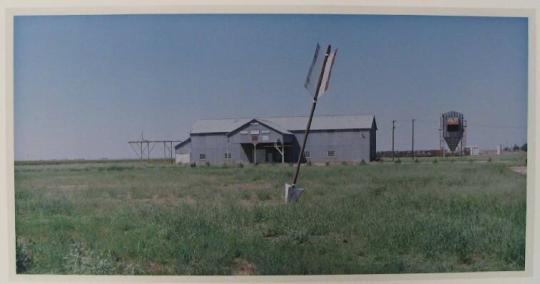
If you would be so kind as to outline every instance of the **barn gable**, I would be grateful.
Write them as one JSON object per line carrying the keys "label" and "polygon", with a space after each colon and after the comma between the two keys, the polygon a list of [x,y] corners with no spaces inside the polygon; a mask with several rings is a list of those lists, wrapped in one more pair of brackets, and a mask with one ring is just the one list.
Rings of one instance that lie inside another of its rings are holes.
{"label": "barn gable", "polygon": [[260,119],[253,119],[236,129],[228,133],[227,135],[229,138],[230,143],[253,143],[255,138],[256,143],[288,143],[292,141],[293,135],[292,133],[282,127],[271,122]]}

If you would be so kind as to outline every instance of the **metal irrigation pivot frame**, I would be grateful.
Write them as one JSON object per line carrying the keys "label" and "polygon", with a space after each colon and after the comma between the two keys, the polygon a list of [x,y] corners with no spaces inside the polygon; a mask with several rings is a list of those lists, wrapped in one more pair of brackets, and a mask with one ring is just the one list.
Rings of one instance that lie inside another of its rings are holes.
{"label": "metal irrigation pivot frame", "polygon": [[[317,45],[314,56],[304,85],[306,89],[313,91],[313,100],[309,117],[303,139],[303,142],[300,151],[292,184],[285,184],[285,202],[287,203],[296,202],[299,198],[304,189],[301,188],[297,188],[296,185],[298,178],[302,161],[304,157],[304,151],[309,133],[318,98],[326,92],[329,86],[329,82],[333,65],[334,65],[337,49],[332,52],[331,45],[328,45],[323,59],[319,54],[320,52],[320,47],[318,43]],[[317,79],[316,85],[313,84],[314,78]],[[321,62],[322,58],[322,66],[318,66]]]}
{"label": "metal irrigation pivot frame", "polygon": [[142,131],[140,140],[128,141],[128,144],[137,156],[137,159],[141,160],[150,160],[151,153],[154,148],[157,144],[163,144],[163,160],[170,160],[171,163],[174,163],[174,144],[184,142],[181,140],[151,140],[145,139]]}

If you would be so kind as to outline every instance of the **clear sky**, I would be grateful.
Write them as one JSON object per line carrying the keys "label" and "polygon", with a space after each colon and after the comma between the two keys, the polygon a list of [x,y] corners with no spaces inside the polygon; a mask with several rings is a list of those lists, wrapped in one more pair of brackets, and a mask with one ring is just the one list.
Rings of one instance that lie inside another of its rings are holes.
{"label": "clear sky", "polygon": [[141,130],[148,139],[186,139],[193,122],[198,119],[269,116],[308,115],[311,101],[303,85],[316,43],[331,44],[339,49],[328,93],[320,99],[315,114],[374,114],[378,123],[377,150],[390,150],[392,119],[398,120],[396,132],[396,150],[409,150],[411,143],[411,119],[416,118],[416,149],[433,149],[439,146],[438,128],[441,113],[452,110],[463,112],[468,124],[468,144],[492,149],[499,144],[522,144],[526,142],[527,106],[527,18],[342,15],[112,15],[108,16],[16,16],[15,21],[15,95],[15,159],[136,158],[126,141],[140,138]]}

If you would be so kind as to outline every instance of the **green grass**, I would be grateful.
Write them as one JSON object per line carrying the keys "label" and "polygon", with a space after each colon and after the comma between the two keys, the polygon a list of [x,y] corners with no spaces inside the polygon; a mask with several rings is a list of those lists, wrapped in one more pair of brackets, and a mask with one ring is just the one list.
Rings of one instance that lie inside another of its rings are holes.
{"label": "green grass", "polygon": [[18,271],[22,273],[88,274],[270,274],[319,274],[501,271],[524,269],[525,239],[526,189],[525,177],[510,170],[510,166],[524,163],[524,154],[519,154],[485,162],[451,162],[444,160],[421,159],[418,163],[402,158],[402,163],[370,163],[366,165],[303,166],[299,182],[306,190],[298,204],[283,205],[283,184],[290,181],[295,168],[287,166],[260,165],[256,167],[185,167],[156,162],[149,163],[124,161],[69,163],[17,163],[15,167],[17,256]]}

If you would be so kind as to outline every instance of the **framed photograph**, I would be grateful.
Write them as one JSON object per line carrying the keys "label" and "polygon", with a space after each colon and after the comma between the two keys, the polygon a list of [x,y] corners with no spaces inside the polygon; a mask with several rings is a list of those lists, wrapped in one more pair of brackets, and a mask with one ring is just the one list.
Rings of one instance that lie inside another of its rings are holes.
{"label": "framed photograph", "polygon": [[329,2],[268,3],[260,1],[144,3],[50,1],[45,4],[23,1],[4,4],[2,14],[5,70],[0,75],[5,91],[0,109],[3,134],[0,169],[1,191],[1,251],[5,251],[0,272],[8,283],[44,281],[63,282],[143,281],[148,282],[356,282],[360,281],[397,282],[534,283],[539,278],[538,229],[536,182],[536,110],[538,3],[525,1],[503,7],[480,1],[425,3],[421,1],[353,1],[336,5]]}

